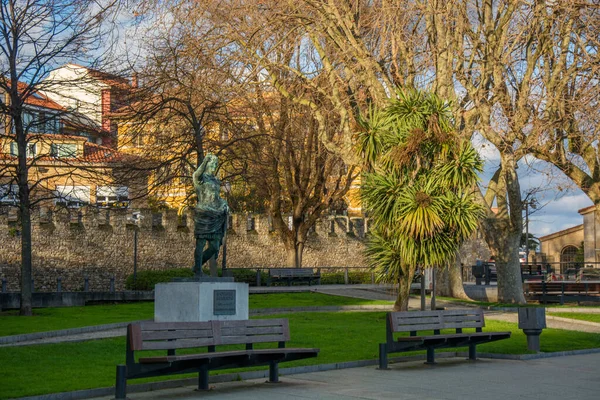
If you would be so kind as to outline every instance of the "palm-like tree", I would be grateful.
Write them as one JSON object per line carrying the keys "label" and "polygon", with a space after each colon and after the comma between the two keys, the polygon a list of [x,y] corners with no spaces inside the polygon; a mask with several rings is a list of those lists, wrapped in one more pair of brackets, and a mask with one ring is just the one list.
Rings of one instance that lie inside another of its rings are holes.
{"label": "palm-like tree", "polygon": [[366,210],[371,214],[373,231],[367,244],[367,255],[370,267],[375,271],[379,282],[399,282],[399,292],[394,310],[407,310],[410,286],[417,268],[428,268],[442,265],[454,259],[461,243],[473,233],[482,214],[482,208],[476,201],[474,193],[478,178],[477,174],[482,170],[482,161],[468,140],[462,140],[456,134],[448,104],[432,94],[412,90],[400,92],[384,109],[371,111],[368,118],[361,122],[364,130],[358,137],[361,153],[365,156],[366,172],[363,177],[362,197]]}

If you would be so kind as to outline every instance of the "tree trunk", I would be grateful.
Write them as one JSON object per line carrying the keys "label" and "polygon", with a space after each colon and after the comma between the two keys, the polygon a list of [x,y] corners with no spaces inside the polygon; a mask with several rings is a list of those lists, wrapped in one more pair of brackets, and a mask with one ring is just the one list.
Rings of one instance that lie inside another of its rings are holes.
{"label": "tree trunk", "polygon": [[413,280],[415,272],[415,268],[410,267],[408,273],[409,274],[405,274],[400,277],[398,289],[398,295],[394,305],[394,311],[408,311],[408,307],[409,299],[411,284]]}
{"label": "tree trunk", "polygon": [[500,248],[496,255],[496,267],[498,278],[498,301],[505,303],[514,303],[525,304],[521,274],[520,261],[518,256],[520,239],[520,234],[500,234],[505,240],[505,245]]}
{"label": "tree trunk", "polygon": [[457,252],[457,254],[454,263],[450,263],[448,267],[448,283],[450,294],[449,292],[450,297],[460,299],[467,300],[471,300],[466,293],[465,294],[462,276],[462,268],[460,256]]}
{"label": "tree trunk", "polygon": [[304,247],[304,243],[300,242],[295,242],[293,247],[290,246],[287,250],[288,265],[293,268],[302,268],[302,259]]}
{"label": "tree trunk", "polygon": [[[25,134],[21,115],[22,109],[18,108],[14,115],[13,119],[15,127],[18,150],[17,182],[19,187],[19,207],[21,230],[21,290],[20,315],[25,316],[32,316],[32,250],[31,217],[30,191],[28,185],[29,175],[28,177],[29,167],[27,164],[27,142]],[[17,100],[13,99],[15,105]]]}
{"label": "tree trunk", "polygon": [[435,276],[435,288],[436,290],[435,295],[438,296],[452,297],[452,292],[450,287],[449,276],[449,267],[445,265],[445,267],[437,269]]}

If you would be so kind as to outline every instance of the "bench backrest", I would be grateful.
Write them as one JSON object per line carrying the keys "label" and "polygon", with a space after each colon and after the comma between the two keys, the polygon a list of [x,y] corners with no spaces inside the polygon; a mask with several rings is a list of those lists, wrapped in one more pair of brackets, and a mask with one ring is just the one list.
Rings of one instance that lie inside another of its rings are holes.
{"label": "bench backrest", "polygon": [[559,281],[555,282],[526,282],[526,291],[540,293],[544,291],[549,292],[562,292],[563,290],[567,292],[573,292],[598,291],[600,284],[596,283],[591,283],[581,282],[581,283],[566,281]]}
{"label": "bench backrest", "polygon": [[298,277],[311,277],[315,274],[312,268],[287,268],[281,269],[269,269],[269,275],[272,277],[279,277],[284,278],[291,277],[289,278]]}
{"label": "bench backrest", "polygon": [[289,324],[287,319],[258,319],[254,320],[222,321],[192,322],[169,322],[165,323],[145,322],[128,325],[128,343],[130,350],[136,351],[141,350],[170,350],[188,348],[234,344],[250,344],[268,342],[279,342],[280,348],[290,339],[289,330]]}
{"label": "bench backrest", "polygon": [[456,329],[460,330],[464,328],[481,328],[485,326],[483,310],[479,309],[461,309],[459,310],[422,311],[406,312],[392,312],[388,314],[388,336],[395,332],[410,332],[425,331],[429,330],[438,331],[442,329]]}

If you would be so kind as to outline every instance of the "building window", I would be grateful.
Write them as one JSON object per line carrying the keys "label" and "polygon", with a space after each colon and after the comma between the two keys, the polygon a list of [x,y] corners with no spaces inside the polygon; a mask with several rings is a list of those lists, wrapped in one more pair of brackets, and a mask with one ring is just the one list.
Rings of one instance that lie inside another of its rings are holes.
{"label": "building window", "polygon": [[569,245],[571,246],[566,246],[561,252],[560,258],[561,266],[564,267],[571,267],[572,265],[576,260],[578,249],[576,246]]}
{"label": "building window", "polygon": [[0,186],[0,204],[7,205],[7,204],[12,205],[16,205],[19,203],[18,198],[18,185],[13,185],[5,184]]}
{"label": "building window", "polygon": [[58,205],[65,206],[68,208],[79,208],[90,203],[90,186],[61,186],[57,185],[55,192],[55,204]]}
{"label": "building window", "polygon": [[24,111],[22,115],[24,129],[29,133],[46,133],[55,134],[60,133],[61,125],[61,121],[55,114],[42,112]]}
{"label": "building window", "polygon": [[57,158],[75,158],[77,154],[77,144],[59,143],[52,143],[50,150],[50,156]]}
{"label": "building window", "polygon": [[[36,156],[37,154],[37,145],[34,143],[27,143],[26,146],[27,151],[26,152],[26,157],[31,158]],[[18,156],[18,146],[16,142],[11,142],[10,145],[10,152],[11,156]]]}
{"label": "building window", "polygon": [[98,186],[96,190],[96,205],[100,208],[127,208],[129,205],[129,192],[128,187],[104,186]]}

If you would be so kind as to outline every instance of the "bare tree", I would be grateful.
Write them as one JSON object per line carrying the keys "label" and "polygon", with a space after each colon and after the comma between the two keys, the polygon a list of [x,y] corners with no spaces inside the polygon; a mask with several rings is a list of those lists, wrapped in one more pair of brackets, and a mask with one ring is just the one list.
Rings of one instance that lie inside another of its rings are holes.
{"label": "bare tree", "polygon": [[226,44],[214,27],[210,25],[203,15],[205,4],[196,4],[196,19],[191,19],[187,8],[175,3],[171,8],[166,2],[160,10],[152,9],[150,4],[145,4],[141,11],[148,14],[149,24],[139,28],[146,40],[141,44],[145,55],[144,60],[134,67],[136,79],[140,83],[129,103],[114,115],[120,120],[118,149],[128,153],[143,154],[147,162],[130,166],[132,170],[144,173],[151,172],[151,178],[147,194],[154,198],[164,201],[169,193],[180,193],[170,206],[181,206],[187,203],[192,194],[191,187],[191,175],[196,165],[200,165],[207,150],[215,151],[219,144],[219,132],[228,121],[225,105],[232,97],[236,82],[230,60],[222,55]]}
{"label": "bare tree", "polygon": [[[264,92],[260,89],[248,95],[243,103],[236,106],[239,116],[238,125],[251,125],[246,129],[237,129],[224,150],[236,173],[256,189],[256,194],[265,200],[266,208],[272,222],[272,228],[280,237],[287,251],[289,265],[298,268],[302,267],[302,257],[309,235],[317,220],[343,200],[357,175],[356,167],[347,167],[340,157],[333,154],[318,140],[319,125],[309,107],[294,104],[279,93],[268,89]],[[337,128],[335,118],[331,118],[331,129]]]}
{"label": "bare tree", "polygon": [[32,311],[31,295],[32,257],[31,226],[31,196],[32,184],[30,171],[37,158],[27,158],[29,143],[36,138],[28,135],[27,124],[24,120],[24,104],[39,91],[50,89],[49,85],[42,82],[49,71],[59,65],[76,60],[87,62],[101,54],[101,49],[105,44],[102,39],[111,35],[103,35],[103,29],[115,8],[116,1],[57,0],[43,1],[30,0],[26,1],[7,0],[1,2],[0,9],[2,20],[0,27],[0,88],[6,95],[6,101],[0,102],[0,112],[7,123],[4,135],[17,143],[17,160],[15,180],[18,187],[19,211],[22,238],[21,265],[21,315],[31,315]]}

